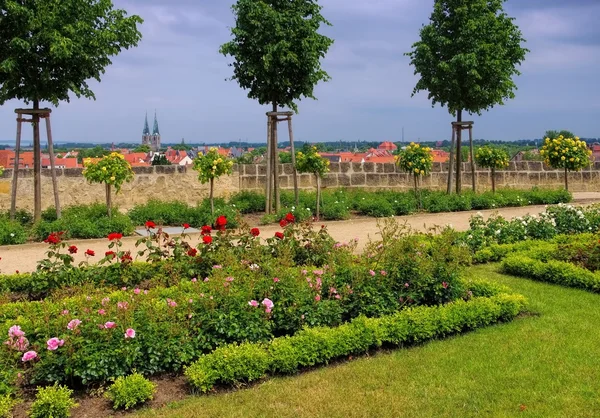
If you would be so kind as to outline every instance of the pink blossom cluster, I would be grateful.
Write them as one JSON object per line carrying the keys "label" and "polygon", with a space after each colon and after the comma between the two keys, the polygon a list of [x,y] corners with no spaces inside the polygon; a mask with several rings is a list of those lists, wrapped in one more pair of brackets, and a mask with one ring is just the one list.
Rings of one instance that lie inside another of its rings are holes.
{"label": "pink blossom cluster", "polygon": [[46,344],[47,344],[47,349],[50,351],[54,351],[63,346],[65,341],[56,337],[53,337],[48,340]]}
{"label": "pink blossom cluster", "polygon": [[[265,298],[261,303],[265,308],[265,312],[267,313],[271,313],[273,308],[274,308],[274,304],[272,300]],[[249,306],[254,307],[258,307],[259,305],[258,301],[254,300],[252,300],[248,302]]]}
{"label": "pink blossom cluster", "polygon": [[20,326],[16,325],[10,327],[8,331],[8,340],[3,343],[12,349],[16,350],[21,352],[26,350],[29,346],[29,342],[25,335]]}

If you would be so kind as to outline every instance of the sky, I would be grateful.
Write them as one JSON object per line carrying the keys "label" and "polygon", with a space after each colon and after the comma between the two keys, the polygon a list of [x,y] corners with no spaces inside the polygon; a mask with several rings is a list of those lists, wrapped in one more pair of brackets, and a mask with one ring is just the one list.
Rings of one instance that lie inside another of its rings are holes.
{"label": "sky", "polygon": [[[157,112],[163,143],[202,143],[238,141],[262,142],[266,140],[266,108],[251,100],[235,81],[229,81],[231,59],[218,53],[219,46],[230,39],[230,29],[234,22],[231,6],[234,0],[113,0],[115,6],[145,19],[141,29],[143,38],[138,47],[121,53],[108,68],[100,83],[91,83],[97,100],[74,99],[59,106],[52,114],[53,138],[59,142],[140,142],[146,111],[152,125],[152,116]],[[401,141],[403,128],[406,141],[450,139],[452,117],[445,108],[431,106],[425,93],[410,97],[417,79],[405,54],[418,39],[420,26],[427,23],[432,10],[433,0],[321,0],[322,14],[334,25],[321,31],[335,40],[322,65],[333,79],[315,88],[316,100],[306,99],[299,102],[299,113],[293,121],[295,139],[303,141]],[[520,69],[522,75],[516,78],[516,98],[479,116],[473,115],[475,139],[503,140],[538,138],[548,129],[567,129],[582,137],[600,137],[600,84],[598,80],[600,61],[600,0],[507,0],[505,9],[522,31],[530,52]],[[23,107],[23,103],[12,101],[0,107],[0,141],[14,141],[16,126],[14,108]],[[31,127],[24,130],[24,143],[30,143]],[[279,135],[280,141],[287,140],[287,135]]]}

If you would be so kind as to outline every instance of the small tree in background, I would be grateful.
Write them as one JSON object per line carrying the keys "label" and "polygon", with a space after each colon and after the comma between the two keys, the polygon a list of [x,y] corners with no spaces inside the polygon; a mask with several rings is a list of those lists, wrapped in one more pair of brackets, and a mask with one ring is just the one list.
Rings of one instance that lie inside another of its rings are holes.
{"label": "small tree in background", "polygon": [[[512,77],[520,74],[516,67],[522,63],[528,50],[521,46],[524,41],[520,30],[514,23],[514,19],[508,16],[503,9],[504,0],[435,0],[434,7],[429,24],[421,28],[419,41],[412,45],[413,50],[407,54],[420,78],[413,91],[413,95],[421,91],[427,91],[434,107],[438,103],[456,117],[457,122],[461,122],[463,111],[478,114],[515,97],[516,86]],[[461,131],[457,131],[456,154],[454,148],[450,148],[452,162],[452,155],[461,156]],[[456,192],[461,193],[461,163],[456,164]]]}
{"label": "small tree in background", "polygon": [[396,163],[400,169],[413,175],[415,196],[417,198],[420,209],[422,206],[421,197],[419,191],[418,183],[419,178],[430,173],[433,165],[433,155],[429,147],[422,147],[418,144],[411,142],[405,149],[400,151],[396,157]]}
{"label": "small tree in background", "polygon": [[114,185],[117,195],[120,191],[122,186],[125,182],[129,182],[133,179],[134,174],[130,164],[125,160],[123,155],[117,152],[113,152],[97,162],[93,162],[89,159],[84,161],[84,166],[83,175],[89,183],[104,183],[105,187],[108,216],[112,217],[112,188]]}
{"label": "small tree in background", "polygon": [[495,176],[496,169],[502,169],[509,166],[509,156],[507,152],[501,148],[490,146],[484,146],[477,149],[475,156],[475,161],[479,167],[491,169],[491,176],[492,190],[495,194],[496,189]]}
{"label": "small tree in background", "polygon": [[557,131],[559,130],[549,130],[547,131],[546,131],[543,137],[544,138],[555,139],[561,136],[564,138],[574,138],[575,136],[571,131],[565,130]]}
{"label": "small tree in background", "polygon": [[320,219],[321,187],[321,179],[329,170],[330,161],[324,158],[320,155],[316,146],[305,144],[302,151],[297,152],[296,161],[297,169],[299,173],[310,173],[315,175],[317,187],[316,206],[316,218]]}
{"label": "small tree in background", "polygon": [[[137,45],[142,36],[136,27],[144,21],[137,15],[128,16],[125,10],[115,9],[111,0],[62,0],[58,1],[42,0],[0,0],[0,106],[9,100],[16,99],[32,104],[34,110],[40,110],[40,102],[48,102],[57,107],[61,101],[69,102],[71,97],[96,98],[88,82],[91,78],[99,82],[106,69],[111,63],[111,57],[117,55],[123,50]],[[34,179],[34,218],[37,222],[41,217],[41,156],[39,115],[33,115]]]}
{"label": "small tree in background", "polygon": [[198,157],[193,161],[193,169],[198,172],[198,178],[202,184],[209,182],[210,184],[210,194],[211,214],[214,214],[214,180],[226,174],[229,175],[232,173],[233,161],[221,156],[216,148],[212,146],[206,154],[199,153]]}
{"label": "small tree in background", "polygon": [[153,166],[162,166],[171,165],[171,163],[166,157],[164,154],[155,154],[152,159],[151,164]]}
{"label": "small tree in background", "polygon": [[563,168],[564,170],[565,189],[568,190],[568,171],[578,171],[589,166],[592,163],[590,157],[592,153],[588,148],[586,143],[577,137],[573,138],[566,138],[561,135],[556,138],[552,139],[548,137],[539,153],[544,156],[544,162],[551,167],[556,169]]}

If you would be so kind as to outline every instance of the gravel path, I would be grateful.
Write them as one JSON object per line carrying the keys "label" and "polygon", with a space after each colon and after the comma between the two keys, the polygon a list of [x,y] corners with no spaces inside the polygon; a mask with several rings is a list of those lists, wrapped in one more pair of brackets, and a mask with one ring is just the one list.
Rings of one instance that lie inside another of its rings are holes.
{"label": "gravel path", "polygon": [[[37,243],[12,246],[0,246],[0,270],[3,274],[17,271],[28,272],[35,270],[37,261],[44,258],[48,245],[43,243]],[[332,221],[320,223],[327,225],[329,233],[337,240],[341,242],[346,242],[355,238],[359,239],[358,251],[362,249],[369,239],[377,239],[378,231],[376,218],[357,218],[346,221]],[[423,214],[395,217],[401,222],[405,222],[415,230],[424,231],[435,226],[443,226],[449,224],[458,230],[466,230],[469,226],[469,218],[478,211],[432,214]],[[88,249],[95,251],[96,255],[93,259],[99,260],[107,250],[108,239],[96,239],[94,240],[73,240],[68,242],[72,245],[77,245],[79,252],[75,257],[77,263],[85,259],[84,252]],[[498,213],[507,218],[532,214],[539,214],[545,210],[545,206],[530,206],[518,208],[504,208],[497,210],[480,211],[486,219],[494,213]],[[581,204],[600,203],[600,193],[584,192],[586,193],[574,193],[575,204]],[[281,230],[278,225],[259,226],[261,233],[261,237],[270,237],[276,232]],[[140,237],[125,237],[123,241],[123,250],[131,250],[133,255],[136,251],[135,242]],[[195,233],[190,241],[195,244],[200,241],[199,235]]]}

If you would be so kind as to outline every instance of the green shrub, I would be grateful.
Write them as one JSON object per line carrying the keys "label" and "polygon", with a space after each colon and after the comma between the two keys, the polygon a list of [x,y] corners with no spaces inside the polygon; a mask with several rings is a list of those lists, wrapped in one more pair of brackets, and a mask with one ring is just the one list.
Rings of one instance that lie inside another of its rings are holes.
{"label": "green shrub", "polygon": [[12,412],[14,408],[19,402],[11,397],[10,395],[0,395],[0,418],[12,418],[13,416]]}
{"label": "green shrub", "polygon": [[356,203],[358,213],[365,216],[380,217],[389,217],[394,215],[395,211],[392,205],[388,201],[385,197],[371,195],[371,196],[361,198],[361,200]]}
{"label": "green shrub", "polygon": [[229,200],[229,204],[233,205],[241,213],[251,213],[264,212],[266,205],[266,198],[264,194],[259,192],[249,191],[244,190],[240,192],[233,195]]}
{"label": "green shrub", "polygon": [[[33,222],[33,214],[27,210],[23,209],[17,209],[15,213],[15,221],[19,222],[22,226],[31,226]],[[5,211],[4,213],[0,213],[0,219],[6,219],[6,220],[10,219],[10,211]]]}
{"label": "green shrub", "polygon": [[254,381],[264,377],[270,366],[270,360],[267,352],[261,344],[243,343],[238,345],[234,344],[218,348],[211,353],[203,356],[197,361],[185,369],[185,374],[192,386],[203,392],[209,391],[216,383],[225,384],[236,384],[245,383]]}
{"label": "green shrub", "polygon": [[125,377],[118,377],[112,385],[108,389],[105,395],[113,404],[114,409],[127,409],[144,403],[152,399],[157,386],[139,373],[135,373]]}
{"label": "green shrub", "polygon": [[16,221],[12,221],[6,218],[0,217],[0,245],[11,245],[22,244],[26,242],[28,237],[28,233],[26,231],[24,226],[20,222]]}
{"label": "green shrub", "polygon": [[72,391],[66,387],[55,384],[56,385],[43,388],[38,388],[36,398],[31,407],[30,414],[30,418],[56,418],[71,417],[71,409],[79,405],[71,398]]}
{"label": "green shrub", "polygon": [[150,220],[154,222],[158,225],[173,226],[180,226],[185,223],[187,223],[195,227],[202,226],[201,222],[195,222],[193,210],[190,206],[183,202],[179,201],[163,201],[152,199],[143,204],[135,205],[127,214],[135,225],[144,225],[146,221]]}
{"label": "green shrub", "polygon": [[346,220],[350,218],[350,213],[347,207],[345,202],[340,202],[337,201],[333,202],[326,202],[323,206],[321,210],[321,215],[324,220]]}

